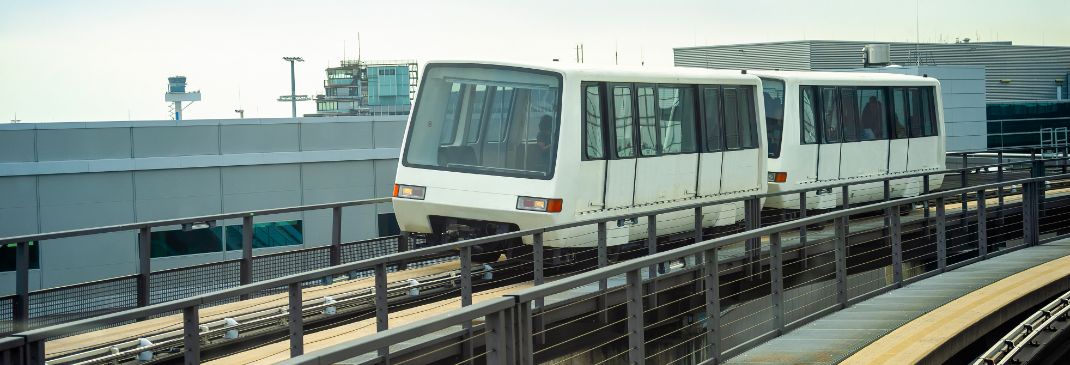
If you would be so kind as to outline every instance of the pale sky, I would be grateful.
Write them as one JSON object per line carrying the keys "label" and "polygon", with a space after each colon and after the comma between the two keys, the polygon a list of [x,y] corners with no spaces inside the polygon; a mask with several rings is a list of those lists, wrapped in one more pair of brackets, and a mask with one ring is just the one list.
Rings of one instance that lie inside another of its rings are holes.
{"label": "pale sky", "polygon": [[[622,64],[672,65],[672,47],[811,39],[892,41],[915,41],[916,1],[781,1],[767,0],[725,1],[632,1],[368,1],[92,0],[1,0],[0,5],[0,124],[18,116],[23,122],[169,119],[168,104],[162,101],[168,75],[187,75],[190,89],[203,91],[203,100],[185,109],[185,119],[238,117],[232,110],[243,107],[247,117],[289,117],[291,107],[274,99],[289,92],[289,69],[282,56],[302,56],[307,62],[297,64],[297,94],[322,94],[325,67],[338,64],[343,55],[356,59],[358,31],[362,42],[361,53],[365,60],[462,58],[574,62],[576,43],[584,43],[586,63],[613,64],[615,48]],[[1070,46],[1070,1],[1064,0],[936,0],[922,2],[917,18],[921,42],[951,41],[960,36],[979,41],[1005,40],[1016,44]],[[298,104],[299,114],[315,112],[313,101]]]}

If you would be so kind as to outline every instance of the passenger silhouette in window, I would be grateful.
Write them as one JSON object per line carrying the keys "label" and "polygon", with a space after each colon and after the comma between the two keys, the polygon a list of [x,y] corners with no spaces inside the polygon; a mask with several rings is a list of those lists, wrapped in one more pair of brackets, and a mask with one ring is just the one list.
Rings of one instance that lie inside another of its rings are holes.
{"label": "passenger silhouette in window", "polygon": [[539,125],[539,131],[536,140],[538,148],[539,160],[542,167],[548,166],[551,156],[552,148],[552,137],[553,117],[549,115],[544,115],[541,119]]}
{"label": "passenger silhouette in window", "polygon": [[877,139],[877,133],[879,133],[882,123],[883,106],[877,99],[875,96],[870,96],[868,102],[865,106],[862,113],[862,124],[863,128],[862,137],[863,140],[872,140]]}

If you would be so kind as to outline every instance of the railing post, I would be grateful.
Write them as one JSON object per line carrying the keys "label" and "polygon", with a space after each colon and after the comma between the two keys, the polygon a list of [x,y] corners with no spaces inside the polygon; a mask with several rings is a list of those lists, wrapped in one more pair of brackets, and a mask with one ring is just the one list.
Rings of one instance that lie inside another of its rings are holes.
{"label": "railing post", "polygon": [[[923,188],[922,195],[928,194],[930,189],[930,175],[923,175]],[[928,199],[923,200],[923,210],[924,208],[923,215],[925,219],[926,225],[931,214],[929,210],[930,207]]]}
{"label": "railing post", "polygon": [[986,258],[988,246],[987,241],[987,219],[986,206],[985,191],[982,189],[977,192],[977,223],[978,257],[982,259]]}
{"label": "railing post", "polygon": [[[1003,152],[999,150],[998,154],[997,178],[998,182],[1003,182],[1003,173],[1004,169],[1003,162]],[[1000,217],[1002,217],[1002,210],[1004,203],[1003,190],[1003,186],[1001,185],[997,187],[998,204],[1000,208]]]}
{"label": "railing post", "polygon": [[[809,268],[808,262],[807,243],[807,228],[805,224],[799,227],[799,248],[801,264],[803,269]],[[799,219],[805,219],[807,216],[807,204],[806,191],[804,191],[799,193]]]}
{"label": "railing post", "polygon": [[705,293],[706,331],[705,342],[707,350],[707,359],[712,359],[714,364],[720,363],[720,310],[719,287],[719,269],[717,249],[713,248],[704,251]]}
{"label": "railing post", "polygon": [[[382,263],[375,265],[375,281],[375,299],[376,329],[378,333],[389,329],[389,319],[388,296],[386,264]],[[386,361],[388,360],[389,352],[389,347],[385,347],[378,350],[378,355]]]}
{"label": "railing post", "polygon": [[251,283],[252,269],[252,249],[254,233],[253,215],[247,215],[242,218],[242,256],[240,270],[240,283],[243,285]]}
{"label": "railing post", "polygon": [[945,198],[941,196],[936,199],[936,225],[937,247],[937,255],[938,269],[942,272],[946,271],[947,261],[947,236],[946,225],[945,202]]}
{"label": "railing post", "polygon": [[835,219],[835,230],[836,236],[835,245],[835,269],[837,285],[837,301],[842,309],[847,308],[848,304],[847,281],[846,252],[847,235],[846,234],[846,222],[847,217],[840,217]]}
{"label": "railing post", "polygon": [[517,304],[515,311],[517,315],[517,322],[518,326],[516,339],[518,344],[517,355],[519,365],[534,365],[534,348],[532,326],[532,312],[531,303],[526,302],[522,302]]}
{"label": "railing post", "polygon": [[470,245],[461,247],[460,252],[461,270],[461,302],[462,306],[468,306],[472,304],[472,276],[471,271],[472,259],[471,254],[472,249]]}
{"label": "railing post", "polygon": [[[598,267],[601,268],[608,265],[607,232],[606,222],[599,222],[597,225],[597,243]],[[600,294],[597,299],[597,306],[599,323],[608,323],[608,313],[606,313],[607,306],[605,292],[608,287],[608,280],[604,278],[599,281],[599,288]]]}
{"label": "railing post", "polygon": [[[756,280],[755,273],[761,272],[760,261],[760,239],[757,237],[746,239],[745,246],[748,263],[747,268],[747,275],[750,281]],[[744,201],[745,225],[747,232],[761,227],[760,212],[760,200],[757,198],[751,198]]]}
{"label": "railing post", "polygon": [[[968,154],[962,154],[962,159],[963,169],[960,173],[960,183],[962,188],[965,188],[967,185],[967,179],[966,168],[968,168]],[[964,225],[965,213],[968,209],[967,200],[967,194],[964,192],[960,195],[961,205],[960,225]]]}
{"label": "railing post", "polygon": [[29,242],[18,242],[16,245],[16,296],[13,316],[15,333],[29,329],[29,275],[30,259]]}
{"label": "railing post", "polygon": [[[405,252],[410,250],[410,245],[409,232],[401,232],[398,236],[398,252]],[[407,264],[409,263],[404,261],[397,264],[397,268],[399,271],[408,270]]]}
{"label": "railing post", "polygon": [[[1040,187],[1045,183],[1042,181],[1023,183],[1022,209],[1023,225],[1023,245],[1032,246],[1039,243],[1039,219]],[[1035,178],[1043,176],[1043,160],[1033,160],[1031,163],[1031,177]]]}
{"label": "railing post", "polygon": [[[702,207],[694,208],[694,235],[693,239],[695,244],[703,241],[703,222],[704,218],[702,210]],[[694,256],[694,264],[698,265],[702,263],[702,254],[697,252]]]}
{"label": "railing post", "polygon": [[[533,284],[537,286],[543,284],[544,280],[544,248],[543,233],[538,232],[533,234],[533,257],[534,273]],[[541,345],[545,343],[545,333],[544,335],[545,325],[541,315],[533,318],[533,324],[537,333],[535,340],[537,344]],[[535,309],[542,309],[544,305],[544,299],[541,297],[534,300]]]}
{"label": "railing post", "polygon": [[[45,344],[46,340],[40,340],[26,343],[23,348],[22,353],[17,355],[25,356],[26,362],[29,365],[46,365]],[[14,364],[18,364],[21,362],[15,361]]]}
{"label": "railing post", "polygon": [[[647,216],[647,250],[649,255],[653,255],[657,253],[657,248],[656,215]],[[658,269],[661,264],[657,264],[649,266],[649,278],[655,278],[658,273]]]}
{"label": "railing post", "polygon": [[137,304],[139,308],[150,304],[151,268],[151,227],[141,227],[138,232],[138,248],[139,262],[137,282]]}
{"label": "railing post", "polygon": [[511,335],[512,323],[510,323],[512,309],[505,309],[485,316],[485,325],[484,329],[485,333],[486,353],[485,357],[487,365],[501,365],[514,364],[510,351],[510,344],[513,340]]}
{"label": "railing post", "polygon": [[[883,197],[882,201],[886,202],[891,199],[890,179],[884,179],[883,182]],[[894,214],[898,214],[898,211],[892,212],[891,210],[887,210],[884,220],[885,227],[890,226],[890,219],[887,215]]]}
{"label": "railing post", "polygon": [[289,312],[288,316],[290,333],[290,356],[295,357],[303,354],[303,323],[302,290],[301,283],[297,282],[288,285],[289,297],[288,295]]}
{"label": "railing post", "polygon": [[199,309],[197,305],[183,308],[183,340],[184,364],[189,365],[196,365],[200,364]]}
{"label": "railing post", "polygon": [[896,288],[901,287],[904,279],[903,268],[901,225],[900,217],[898,213],[899,206],[897,205],[890,208],[887,214],[890,224],[890,232],[892,256],[893,276],[893,281]]}
{"label": "railing post", "polygon": [[331,244],[330,249],[330,266],[336,266],[341,264],[341,237],[342,215],[342,207],[333,207],[332,210]]}
{"label": "railing post", "polygon": [[778,336],[784,334],[785,324],[785,313],[783,293],[783,264],[781,240],[780,232],[771,234],[769,239],[770,251],[770,272],[771,294],[772,303],[774,307],[774,317],[773,324]]}
{"label": "railing post", "polygon": [[644,318],[643,303],[643,286],[641,276],[639,270],[632,270],[627,273],[626,278],[627,312],[627,322],[629,345],[629,365],[645,365],[645,359]]}

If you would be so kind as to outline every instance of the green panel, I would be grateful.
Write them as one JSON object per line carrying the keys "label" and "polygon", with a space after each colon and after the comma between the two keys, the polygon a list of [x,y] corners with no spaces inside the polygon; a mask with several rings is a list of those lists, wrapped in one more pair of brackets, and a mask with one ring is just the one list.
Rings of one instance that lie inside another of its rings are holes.
{"label": "green panel", "polygon": [[[291,221],[256,223],[253,227],[253,248],[263,248],[297,245],[303,244],[303,236],[302,221],[298,220]],[[231,225],[226,227],[226,245],[228,251],[241,250],[242,246],[242,232],[243,230],[241,225]]]}
{"label": "green panel", "polygon": [[195,254],[217,252],[222,252],[222,227],[212,227],[214,228],[193,229],[188,231],[182,230],[174,230],[155,232],[151,232],[151,257],[153,258]]}

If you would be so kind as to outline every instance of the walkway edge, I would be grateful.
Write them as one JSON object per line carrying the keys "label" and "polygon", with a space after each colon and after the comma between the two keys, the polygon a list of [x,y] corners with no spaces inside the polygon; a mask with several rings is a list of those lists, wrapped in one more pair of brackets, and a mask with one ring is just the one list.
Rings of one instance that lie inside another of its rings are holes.
{"label": "walkway edge", "polygon": [[1051,297],[1070,290],[1070,256],[1064,256],[1018,273],[974,291],[925,314],[885,335],[846,359],[842,364],[877,364],[942,363],[977,339],[1003,323]]}

